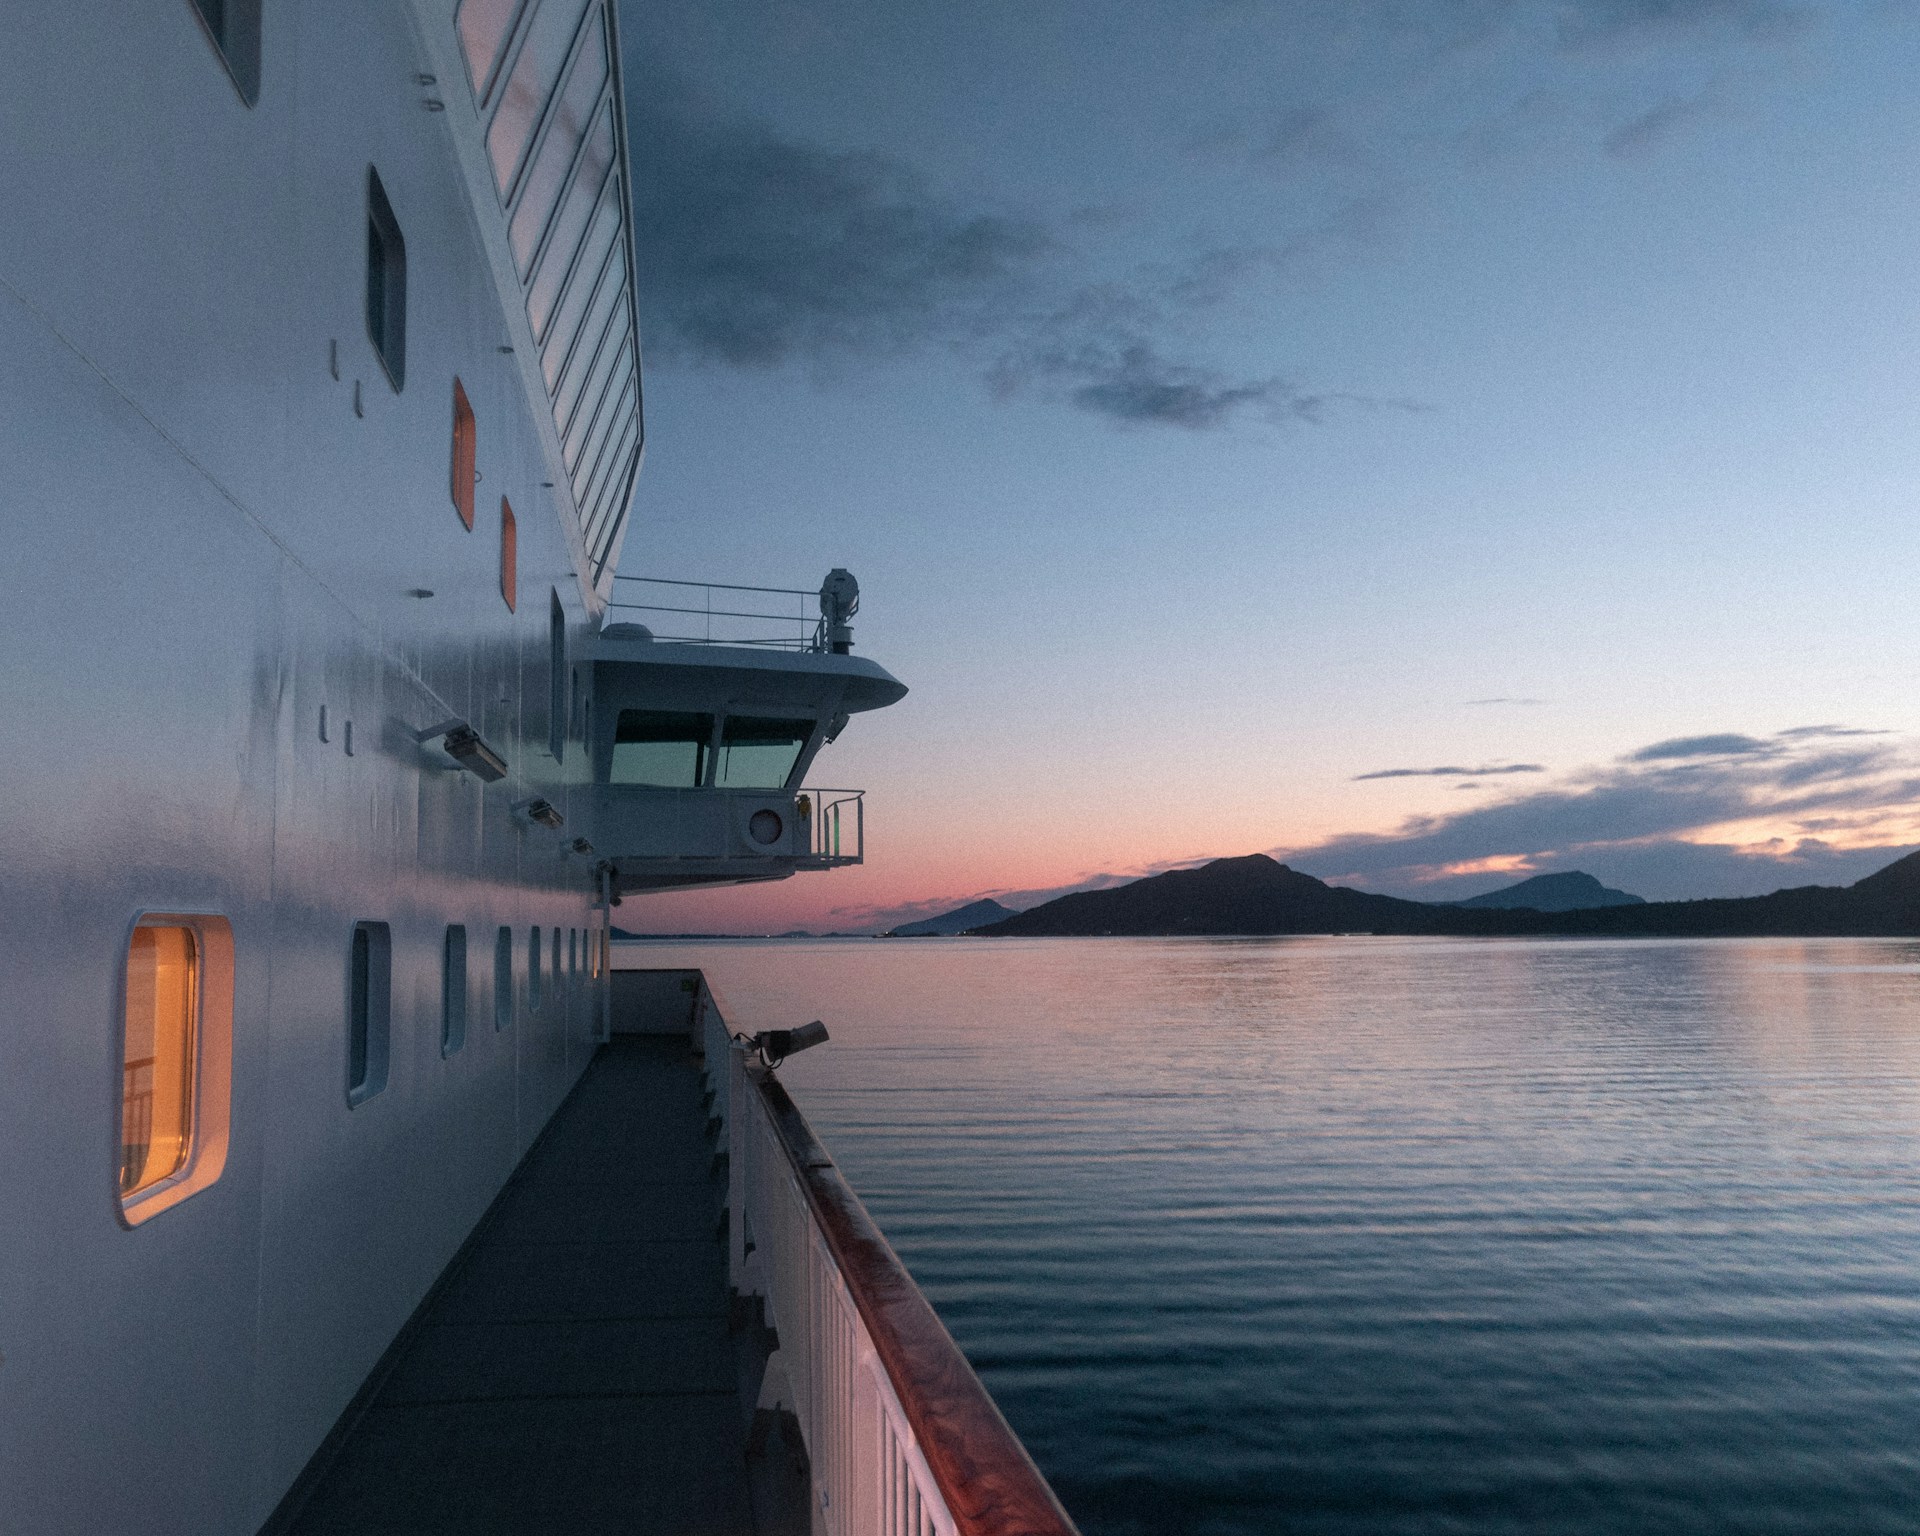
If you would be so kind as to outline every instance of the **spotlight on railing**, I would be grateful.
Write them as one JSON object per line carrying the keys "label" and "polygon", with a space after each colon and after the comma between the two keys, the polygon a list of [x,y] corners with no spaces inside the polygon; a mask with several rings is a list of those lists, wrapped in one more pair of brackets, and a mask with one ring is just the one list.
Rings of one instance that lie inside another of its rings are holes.
{"label": "spotlight on railing", "polygon": [[795,1029],[762,1031],[748,1038],[746,1043],[757,1051],[768,1068],[776,1068],[790,1055],[828,1041],[829,1035],[823,1022],[816,1020]]}

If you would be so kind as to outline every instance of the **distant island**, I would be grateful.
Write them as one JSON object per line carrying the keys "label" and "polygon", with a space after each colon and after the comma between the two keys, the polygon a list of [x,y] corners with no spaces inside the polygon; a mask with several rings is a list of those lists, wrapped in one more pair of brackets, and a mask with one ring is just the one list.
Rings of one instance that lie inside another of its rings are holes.
{"label": "distant island", "polygon": [[1462,900],[1441,904],[1455,907],[1501,909],[1524,908],[1545,912],[1558,912],[1609,906],[1644,905],[1645,899],[1637,895],[1606,887],[1592,875],[1577,870],[1541,874],[1500,889]]}
{"label": "distant island", "polygon": [[990,898],[985,898],[933,917],[897,926],[887,931],[885,937],[904,938],[955,935],[1018,915],[1015,911]]}
{"label": "distant island", "polygon": [[1559,910],[1490,905],[1483,896],[1472,904],[1438,905],[1335,887],[1260,854],[1215,860],[1203,866],[1152,876],[1118,887],[1063,897],[971,931],[990,936],[1117,936],[1339,934],[1466,936],[1575,935],[1634,937],[1667,936],[1920,936],[1920,854],[1916,852],[1847,887],[1800,886],[1757,897],[1665,902],[1627,901]]}

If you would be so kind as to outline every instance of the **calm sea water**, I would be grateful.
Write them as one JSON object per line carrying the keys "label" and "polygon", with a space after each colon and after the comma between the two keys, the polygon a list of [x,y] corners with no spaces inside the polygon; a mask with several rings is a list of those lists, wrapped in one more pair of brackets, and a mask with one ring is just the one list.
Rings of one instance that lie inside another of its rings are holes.
{"label": "calm sea water", "polygon": [[1497,942],[1365,939],[901,941],[649,947],[664,962],[702,965],[745,1027],[827,1020],[834,1039],[782,1073],[1088,1536],[1185,1533],[1920,1532],[1920,942]]}

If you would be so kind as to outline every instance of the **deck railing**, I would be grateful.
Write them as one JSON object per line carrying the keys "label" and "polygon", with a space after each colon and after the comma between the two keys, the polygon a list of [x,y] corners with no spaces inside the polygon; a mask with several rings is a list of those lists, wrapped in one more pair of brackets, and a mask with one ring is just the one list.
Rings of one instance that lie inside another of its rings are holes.
{"label": "deck railing", "polygon": [[616,620],[645,623],[657,641],[755,647],[804,652],[827,650],[827,638],[819,614],[820,592],[733,584],[692,582],[648,577],[617,576],[610,608]]}
{"label": "deck railing", "polygon": [[751,1063],[702,983],[695,1026],[729,1147],[729,1267],[736,1292],[760,1296],[779,1343],[774,1358],[809,1457],[819,1518],[814,1528],[828,1536],[1077,1536],[1073,1524],[937,1316],[773,1073]]}

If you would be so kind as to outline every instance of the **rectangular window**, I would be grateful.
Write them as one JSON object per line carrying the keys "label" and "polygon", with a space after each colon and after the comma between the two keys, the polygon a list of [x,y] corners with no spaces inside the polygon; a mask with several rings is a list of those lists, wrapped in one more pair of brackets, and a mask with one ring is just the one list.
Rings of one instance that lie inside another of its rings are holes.
{"label": "rectangular window", "polygon": [[584,0],[542,0],[513,63],[487,132],[486,143],[503,203],[508,198],[527,150],[566,60],[585,7]]}
{"label": "rectangular window", "polygon": [[578,977],[579,966],[578,951],[579,931],[569,928],[567,939],[567,969],[570,980]]}
{"label": "rectangular window", "polygon": [[560,929],[556,928],[551,931],[551,974],[556,994],[561,993],[564,975],[562,968],[562,937]]}
{"label": "rectangular window", "polygon": [[510,503],[503,496],[501,506],[500,587],[503,598],[510,611],[517,610],[517,525]]}
{"label": "rectangular window", "polygon": [[[547,318],[547,327],[542,333],[542,369],[550,394],[558,387],[560,376],[591,305],[611,306],[611,297],[602,297],[624,284],[625,262],[612,259],[620,231],[619,179],[616,175],[596,206],[592,223],[557,310]],[[556,264],[551,251],[536,282],[535,297],[548,280],[549,269]],[[588,328],[589,348],[600,334],[599,329]],[[530,313],[535,310],[534,300],[530,299]]]}
{"label": "rectangular window", "polygon": [[395,392],[404,387],[406,327],[406,260],[404,239],[378,174],[370,165],[367,174],[367,232],[366,325],[370,339]]}
{"label": "rectangular window", "polygon": [[603,193],[610,182],[617,196],[620,178],[610,174],[616,159],[616,140],[612,108],[604,111],[556,216],[539,267],[528,290],[527,305],[537,338],[545,338],[559,293],[582,248]]}
{"label": "rectangular window", "polygon": [[773,789],[784,786],[817,722],[803,719],[776,719],[729,715],[725,723],[715,783],[730,787]]}
{"label": "rectangular window", "polygon": [[711,714],[623,709],[618,715],[609,782],[670,787],[697,787],[704,783],[715,720]]}
{"label": "rectangular window", "polygon": [[477,460],[477,429],[475,417],[460,379],[456,376],[453,387],[453,426],[450,486],[452,501],[461,520],[469,531],[474,527]]}
{"label": "rectangular window", "polygon": [[494,1022],[496,1031],[505,1030],[514,1020],[514,988],[512,932],[506,925],[497,929],[494,962]]}
{"label": "rectangular window", "polygon": [[223,1169],[227,1140],[231,1049],[232,941],[229,926],[223,918],[149,914],[138,921],[130,936],[125,969],[117,1183],[123,1220],[133,1226],[215,1181]]}
{"label": "rectangular window", "polygon": [[257,103],[260,84],[261,32],[261,0],[193,0],[194,8],[242,100],[250,107]]}
{"label": "rectangular window", "polygon": [[[526,278],[609,74],[603,22],[596,16],[580,49],[517,198],[517,204],[509,226],[509,238],[519,276]],[[605,157],[596,157],[602,136],[599,132],[580,172],[593,178],[588,207],[612,158],[611,117],[603,114]]]}
{"label": "rectangular window", "polygon": [[567,702],[566,615],[557,591],[550,588],[550,619],[548,748],[557,763],[563,761],[567,727]]}
{"label": "rectangular window", "polygon": [[349,974],[347,1101],[353,1107],[378,1094],[385,1087],[388,1075],[391,1001],[390,968],[391,941],[388,923],[364,921],[355,924],[351,940]]}
{"label": "rectangular window", "polygon": [[462,0],[455,21],[470,83],[477,99],[484,101],[496,71],[502,51],[520,11],[523,0]]}
{"label": "rectangular window", "polygon": [[124,1199],[175,1175],[186,1164],[192,1139],[197,1079],[200,955],[194,930],[182,925],[143,924],[134,930],[127,961],[122,1104],[120,1193]]}
{"label": "rectangular window", "polygon": [[530,1011],[539,1009],[542,1004],[542,930],[538,925],[530,929],[528,977],[528,999]]}
{"label": "rectangular window", "polygon": [[446,930],[443,955],[443,995],[441,1055],[447,1057],[460,1050],[464,1042],[467,1018],[467,934],[464,925],[450,925]]}

